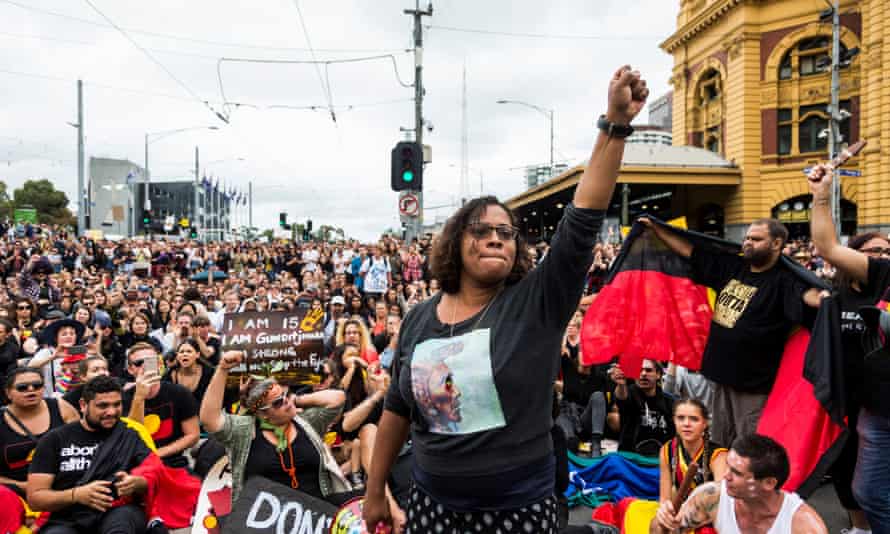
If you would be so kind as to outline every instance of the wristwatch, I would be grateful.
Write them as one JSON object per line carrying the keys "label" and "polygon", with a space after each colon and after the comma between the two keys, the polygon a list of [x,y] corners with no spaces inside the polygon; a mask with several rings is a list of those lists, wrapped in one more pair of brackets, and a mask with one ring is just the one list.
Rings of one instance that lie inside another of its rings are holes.
{"label": "wristwatch", "polygon": [[601,115],[597,122],[597,127],[605,133],[611,138],[623,139],[629,136],[634,132],[634,128],[632,126],[619,124],[608,121],[605,115]]}

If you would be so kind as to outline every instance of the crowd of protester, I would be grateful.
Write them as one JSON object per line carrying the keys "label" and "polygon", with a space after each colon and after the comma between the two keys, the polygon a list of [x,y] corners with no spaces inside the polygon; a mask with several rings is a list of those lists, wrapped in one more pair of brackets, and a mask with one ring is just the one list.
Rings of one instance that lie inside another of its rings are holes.
{"label": "crowd of protester", "polygon": [[[338,505],[362,493],[370,465],[403,317],[416,305],[434,296],[441,283],[430,275],[431,236],[407,243],[388,235],[369,245],[356,242],[200,243],[192,241],[76,239],[64,229],[22,224],[6,229],[0,251],[0,375],[3,379],[0,454],[0,504],[22,513],[9,521],[52,533],[104,530],[123,523],[148,524],[138,507],[110,509],[111,489],[78,480],[90,463],[59,470],[69,448],[86,448],[107,438],[101,429],[122,416],[146,426],[162,462],[201,478],[218,457],[228,453],[233,469],[234,501],[250,476],[262,476]],[[579,334],[584,311],[600,290],[621,244],[597,243],[586,279],[584,295],[565,331],[558,382],[554,383],[555,431],[568,452],[594,457],[611,448],[661,458],[661,502],[670,501],[689,462],[700,461],[697,483],[722,479],[726,471],[727,442],[716,441],[710,430],[714,385],[699,373],[646,359],[639,376],[627,377],[618,365],[583,366]],[[220,344],[224,316],[233,312],[302,309],[322,311],[325,360],[316,370],[321,383],[300,387],[266,378],[227,389],[227,374],[242,361],[238,352],[224,352]],[[790,241],[783,252],[826,279],[835,273],[808,241]],[[393,518],[404,520],[408,481],[393,475],[387,493]],[[838,491],[847,510],[858,509],[850,490],[851,479],[839,473]],[[116,496],[145,490],[123,477],[115,482]],[[528,248],[528,256],[535,265],[550,253],[546,243]],[[82,416],[98,432],[91,439],[77,423]],[[147,452],[138,449],[128,463],[136,465]],[[58,427],[66,427],[51,440],[41,439]],[[284,425],[289,420],[301,421],[297,428]],[[38,483],[28,487],[29,470]]]}

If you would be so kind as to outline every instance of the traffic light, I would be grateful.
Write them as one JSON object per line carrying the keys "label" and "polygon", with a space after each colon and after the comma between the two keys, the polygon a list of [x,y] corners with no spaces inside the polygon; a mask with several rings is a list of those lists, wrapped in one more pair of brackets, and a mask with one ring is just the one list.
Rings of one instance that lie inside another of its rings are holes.
{"label": "traffic light", "polygon": [[279,217],[279,226],[282,228],[286,228],[287,224],[287,213],[283,212],[280,212]]}
{"label": "traffic light", "polygon": [[146,226],[150,225],[151,221],[151,211],[149,210],[143,210],[142,219],[142,223],[145,227]]}
{"label": "traffic light", "polygon": [[306,225],[306,229],[308,232],[312,232],[313,226],[313,224],[311,219],[307,219]]}
{"label": "traffic light", "polygon": [[391,153],[391,187],[393,191],[400,191],[407,190],[422,191],[423,167],[423,151],[421,145],[415,142],[405,142],[398,143]]}
{"label": "traffic light", "polygon": [[190,229],[189,235],[190,239],[197,239],[198,237],[198,231],[196,227],[192,226]]}

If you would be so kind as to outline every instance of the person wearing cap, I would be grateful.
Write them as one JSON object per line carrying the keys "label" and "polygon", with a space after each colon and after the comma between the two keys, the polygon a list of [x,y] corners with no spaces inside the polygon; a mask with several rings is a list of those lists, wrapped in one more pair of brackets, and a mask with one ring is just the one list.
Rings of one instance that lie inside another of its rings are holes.
{"label": "person wearing cap", "polygon": [[76,365],[85,357],[85,351],[77,354],[72,354],[70,349],[83,343],[86,327],[81,323],[72,319],[65,318],[54,321],[42,331],[41,336],[49,346],[38,351],[28,364],[32,368],[43,369],[47,396],[51,396],[57,392],[64,394],[69,389],[77,383]]}
{"label": "person wearing cap", "polygon": [[34,254],[19,274],[17,279],[20,295],[26,297],[35,302],[41,298],[41,294],[45,292],[47,299],[51,302],[57,302],[61,299],[59,289],[49,286],[47,277],[55,271],[47,258]]}

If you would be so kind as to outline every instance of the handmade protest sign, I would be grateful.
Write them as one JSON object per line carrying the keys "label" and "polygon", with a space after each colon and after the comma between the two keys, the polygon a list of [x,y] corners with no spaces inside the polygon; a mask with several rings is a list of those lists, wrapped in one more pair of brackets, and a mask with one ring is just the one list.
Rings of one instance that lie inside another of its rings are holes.
{"label": "handmade protest sign", "polygon": [[223,523],[222,534],[273,534],[285,532],[320,534],[328,533],[334,516],[337,512],[337,508],[326,502],[289,487],[261,477],[253,477],[248,479],[232,512]]}
{"label": "handmade protest sign", "polygon": [[230,371],[229,385],[237,385],[242,375],[273,376],[284,384],[312,384],[318,381],[316,370],[323,360],[323,310],[297,309],[293,311],[246,312],[225,315],[222,333],[222,350],[243,350],[247,354],[244,363]]}

